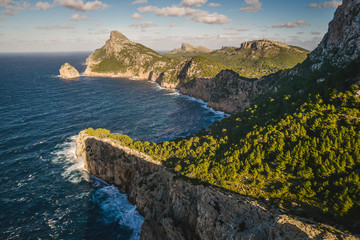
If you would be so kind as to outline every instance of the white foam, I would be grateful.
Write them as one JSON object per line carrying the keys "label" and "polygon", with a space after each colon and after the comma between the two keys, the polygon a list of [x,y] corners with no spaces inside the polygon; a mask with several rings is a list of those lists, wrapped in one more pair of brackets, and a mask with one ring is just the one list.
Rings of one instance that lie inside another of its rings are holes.
{"label": "white foam", "polygon": [[132,234],[131,239],[139,239],[141,232],[141,226],[144,219],[137,211],[135,206],[131,205],[127,200],[125,195],[120,193],[118,189],[112,185],[103,187],[97,190],[94,195],[93,202],[99,205],[102,210],[104,217],[103,221],[107,224],[111,223],[116,222],[120,225],[125,226],[132,230]]}
{"label": "white foam", "polygon": [[51,160],[55,163],[62,163],[64,166],[64,171],[61,175],[66,179],[73,183],[78,183],[84,180],[89,181],[89,177],[84,168],[84,163],[82,157],[76,157],[76,141],[77,135],[69,137],[64,143],[56,145],[56,149],[53,153],[55,157]]}

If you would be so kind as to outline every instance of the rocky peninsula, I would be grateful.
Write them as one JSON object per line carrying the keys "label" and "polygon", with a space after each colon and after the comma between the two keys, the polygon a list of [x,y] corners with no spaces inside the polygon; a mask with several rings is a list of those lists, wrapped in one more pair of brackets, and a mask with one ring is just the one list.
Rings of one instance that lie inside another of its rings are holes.
{"label": "rocky peninsula", "polygon": [[59,71],[60,72],[60,76],[61,78],[70,79],[74,79],[80,77],[80,75],[78,71],[71,65],[68,63],[66,63],[62,65]]}
{"label": "rocky peninsula", "polygon": [[85,167],[91,174],[117,186],[121,192],[126,194],[130,202],[137,205],[138,212],[146,218],[142,226],[141,239],[248,239],[355,239],[359,239],[353,236],[341,233],[329,226],[323,225],[306,219],[296,218],[286,214],[279,209],[240,195],[236,194],[183,177],[166,169],[163,165],[145,154],[121,145],[121,143],[109,138],[100,138],[88,135],[83,130],[78,136],[76,143],[76,155],[83,158]]}

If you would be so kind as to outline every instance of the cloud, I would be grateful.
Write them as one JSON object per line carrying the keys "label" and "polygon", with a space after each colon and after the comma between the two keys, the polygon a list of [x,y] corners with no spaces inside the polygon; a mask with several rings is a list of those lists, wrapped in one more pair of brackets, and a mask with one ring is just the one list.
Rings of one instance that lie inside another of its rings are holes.
{"label": "cloud", "polygon": [[341,6],[342,1],[338,1],[334,0],[333,1],[329,1],[320,3],[319,4],[315,3],[310,3],[312,4],[307,5],[307,8],[337,8],[340,4]]}
{"label": "cloud", "polygon": [[273,25],[272,28],[292,28],[299,27],[303,25],[305,25],[308,23],[304,20],[300,20],[296,22],[290,22],[281,24]]}
{"label": "cloud", "polygon": [[138,10],[139,12],[144,13],[153,12],[157,10],[158,8],[154,6],[147,6],[145,7],[139,7]]}
{"label": "cloud", "polygon": [[133,19],[142,19],[143,18],[139,13],[135,13],[130,17]]}
{"label": "cloud", "polygon": [[0,17],[0,21],[6,20],[8,18],[4,17]]}
{"label": "cloud", "polygon": [[260,0],[245,0],[245,3],[249,6],[242,8],[240,8],[240,11],[249,12],[256,12],[260,10],[262,5],[259,1]]}
{"label": "cloud", "polygon": [[89,1],[85,3],[84,4],[83,0],[56,0],[53,2],[59,4],[59,5],[73,10],[80,11],[86,11],[103,9],[108,7],[108,5],[102,2],[97,0],[93,1]]}
{"label": "cloud", "polygon": [[235,30],[238,28],[235,26],[232,26],[228,27],[224,27],[224,30]]}
{"label": "cloud", "polygon": [[68,25],[54,25],[52,26],[36,26],[35,29],[48,30],[55,30],[68,29],[72,29],[75,27]]}
{"label": "cloud", "polygon": [[151,21],[146,21],[148,22],[135,23],[130,25],[130,27],[138,28],[139,27],[143,30],[141,31],[145,31],[146,28],[156,27],[157,25]]}
{"label": "cloud", "polygon": [[221,5],[218,3],[210,3],[206,6],[213,7],[218,7]]}
{"label": "cloud", "polygon": [[174,28],[179,26],[175,23],[170,23],[169,26],[170,28]]}
{"label": "cloud", "polygon": [[137,0],[131,3],[132,4],[134,5],[139,4],[146,3],[149,1],[145,0]]}
{"label": "cloud", "polygon": [[305,33],[303,32],[297,32],[296,34],[300,35]]}
{"label": "cloud", "polygon": [[70,20],[73,21],[79,21],[88,20],[88,17],[86,16],[80,16],[79,14],[75,14],[71,16]]}
{"label": "cloud", "polygon": [[39,1],[41,2],[37,2],[35,6],[36,9],[46,10],[52,7],[48,2],[43,2]]}
{"label": "cloud", "polygon": [[249,31],[251,29],[245,28],[241,28],[237,29],[237,31]]}
{"label": "cloud", "polygon": [[206,4],[207,0],[182,0],[182,3],[181,1],[180,6],[185,6],[189,7],[198,6],[198,7],[203,5]]}
{"label": "cloud", "polygon": [[[150,6],[149,10],[153,10],[157,16],[172,17],[188,17],[192,20],[196,22],[204,23],[209,24],[224,24],[230,22],[231,20],[229,19],[224,15],[216,13],[209,13],[205,11],[197,9],[185,7],[178,7],[176,6],[161,8],[160,9],[152,6]],[[145,10],[143,9],[137,9],[140,10]]]}
{"label": "cloud", "polygon": [[3,14],[12,16],[15,15],[19,14],[19,12],[13,9],[6,9],[2,11]]}
{"label": "cloud", "polygon": [[322,33],[315,31],[311,31],[311,34],[314,35],[320,35]]}

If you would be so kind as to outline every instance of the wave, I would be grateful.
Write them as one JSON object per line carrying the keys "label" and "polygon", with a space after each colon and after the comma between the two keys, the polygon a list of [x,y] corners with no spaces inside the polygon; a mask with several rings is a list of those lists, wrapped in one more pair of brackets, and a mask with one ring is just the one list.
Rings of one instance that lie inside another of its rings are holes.
{"label": "wave", "polygon": [[76,157],[76,142],[77,134],[66,139],[67,140],[63,143],[56,145],[56,150],[52,152],[54,154],[54,158],[51,160],[55,163],[60,163],[64,164],[63,168],[64,170],[61,174],[64,178],[73,183],[79,183],[84,180],[89,182],[89,174],[85,171],[83,159],[80,157]]}
{"label": "wave", "polygon": [[[117,223],[122,226],[124,226],[131,230],[132,234],[130,239],[139,239],[141,234],[141,226],[144,220],[144,219],[137,211],[135,206],[130,204],[127,200],[125,194],[121,194],[115,186],[107,184],[107,186],[104,186],[96,190],[93,196],[93,203],[97,204],[101,209],[104,216],[102,221],[106,224]],[[102,181],[99,183],[99,179],[95,179],[95,184],[100,185],[106,184],[106,183]]]}

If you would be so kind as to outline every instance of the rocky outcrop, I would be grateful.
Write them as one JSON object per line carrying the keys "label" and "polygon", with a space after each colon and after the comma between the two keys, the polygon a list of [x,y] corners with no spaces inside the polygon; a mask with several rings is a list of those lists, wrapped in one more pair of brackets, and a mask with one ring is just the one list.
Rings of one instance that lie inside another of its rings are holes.
{"label": "rocky outcrop", "polygon": [[339,6],[335,12],[333,20],[329,24],[328,32],[327,32],[319,45],[310,55],[310,59],[315,62],[313,68],[317,69],[326,61],[337,67],[343,66],[359,58],[360,56],[360,0],[343,0],[343,4]]}
{"label": "rocky outcrop", "polygon": [[60,74],[60,77],[63,78],[68,79],[72,79],[80,77],[80,75],[78,71],[71,65],[68,63],[64,63],[59,70]]}
{"label": "rocky outcrop", "polygon": [[271,81],[255,80],[246,79],[239,76],[239,74],[231,70],[223,70],[213,78],[205,79],[207,78],[197,78],[187,83],[179,85],[179,89],[181,93],[206,101],[209,107],[229,113],[235,113],[243,110],[249,107],[253,99],[259,95],[264,93],[272,89]]}
{"label": "rocky outcrop", "polygon": [[169,171],[163,166],[148,156],[135,150],[123,146],[111,139],[105,138],[101,139],[87,135],[84,131],[79,134],[76,144],[76,154],[84,159],[85,167],[91,174],[119,187],[120,191],[127,194],[129,201],[137,206],[139,213],[144,216],[145,220],[142,226],[141,239],[258,239],[359,239],[353,236],[343,234],[330,227],[322,225],[303,219],[297,219],[283,213],[278,209],[273,209],[263,203],[259,203],[250,198],[231,193],[214,187],[206,186],[199,182],[185,178]]}
{"label": "rocky outcrop", "polygon": [[201,46],[193,46],[189,44],[185,43],[182,43],[181,46],[181,48],[172,50],[173,51],[169,52],[170,54],[183,53],[190,52],[205,53],[209,53],[213,50],[211,50],[205,47]]}

